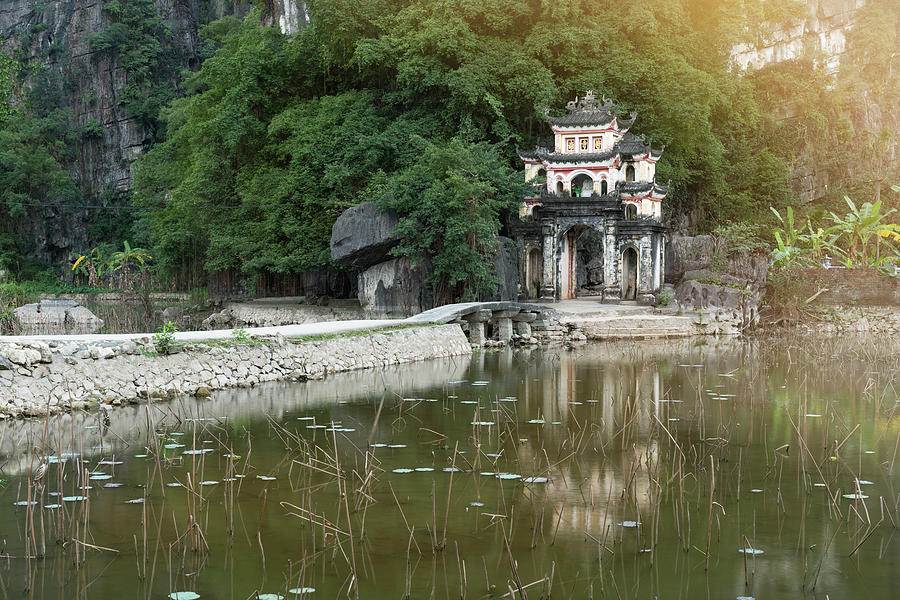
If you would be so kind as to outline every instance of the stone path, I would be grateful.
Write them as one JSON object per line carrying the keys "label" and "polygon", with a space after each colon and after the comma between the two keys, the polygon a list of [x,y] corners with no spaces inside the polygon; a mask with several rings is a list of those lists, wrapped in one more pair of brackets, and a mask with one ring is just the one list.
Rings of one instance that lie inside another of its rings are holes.
{"label": "stone path", "polygon": [[[669,314],[644,306],[600,303],[599,298],[580,298],[551,303],[532,304],[512,302],[460,303],[438,307],[405,319],[377,319],[333,321],[268,327],[252,327],[244,329],[249,336],[281,336],[288,338],[336,334],[376,329],[393,326],[451,322],[480,311],[498,314],[502,311],[517,310],[553,315],[562,324],[570,324],[590,332],[589,337],[600,339],[620,337],[664,337],[692,335],[695,331],[693,325],[694,317]],[[45,342],[118,342],[153,337],[152,333],[127,334],[36,335],[26,336],[0,336],[0,343],[40,341]],[[174,334],[175,339],[182,342],[196,342],[213,339],[224,339],[232,336],[233,329],[179,332]]]}

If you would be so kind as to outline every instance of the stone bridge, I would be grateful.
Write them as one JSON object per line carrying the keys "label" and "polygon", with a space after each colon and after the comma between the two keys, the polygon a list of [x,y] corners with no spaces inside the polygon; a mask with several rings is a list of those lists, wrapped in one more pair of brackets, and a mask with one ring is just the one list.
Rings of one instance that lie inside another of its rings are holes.
{"label": "stone bridge", "polygon": [[[471,345],[484,346],[486,342],[493,340],[500,343],[509,343],[514,334],[528,338],[532,337],[532,327],[547,332],[558,322],[558,316],[554,310],[546,306],[507,301],[475,302],[450,304],[434,308],[404,320],[403,323],[459,323],[467,334]],[[558,327],[561,331],[566,328]]]}

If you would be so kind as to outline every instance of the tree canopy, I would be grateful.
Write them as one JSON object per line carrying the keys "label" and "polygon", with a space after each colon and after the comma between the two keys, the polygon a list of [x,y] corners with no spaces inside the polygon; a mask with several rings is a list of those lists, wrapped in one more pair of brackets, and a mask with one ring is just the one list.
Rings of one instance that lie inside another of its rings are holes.
{"label": "tree canopy", "polygon": [[[219,48],[182,87],[191,92],[162,113],[168,136],[139,162],[135,183],[136,202],[152,209],[144,222],[158,257],[175,267],[198,252],[207,269],[233,268],[246,273],[289,273],[330,266],[327,246],[332,222],[344,208],[367,199],[393,197],[383,201],[402,212],[403,253],[423,253],[431,259],[441,284],[462,293],[487,291],[492,285],[484,273],[501,214],[516,193],[520,170],[514,147],[531,145],[549,133],[541,111],[559,108],[588,89],[616,99],[622,109],[640,112],[635,130],[667,148],[657,174],[680,190],[678,210],[699,224],[746,218],[783,204],[788,195],[787,170],[767,145],[767,126],[748,82],[730,69],[726,52],[742,32],[734,16],[746,2],[652,0],[635,6],[609,2],[502,0],[490,3],[464,0],[309,0],[312,25],[291,37],[260,25],[255,17],[217,22],[203,31]],[[455,230],[460,206],[470,206],[466,233]]]}

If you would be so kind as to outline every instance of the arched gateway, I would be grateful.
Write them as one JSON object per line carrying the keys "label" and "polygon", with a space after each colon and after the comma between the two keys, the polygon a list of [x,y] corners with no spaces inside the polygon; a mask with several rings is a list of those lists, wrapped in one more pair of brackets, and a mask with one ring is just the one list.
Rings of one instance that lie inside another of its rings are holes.
{"label": "arched gateway", "polygon": [[562,299],[595,293],[606,300],[645,299],[661,287],[666,230],[661,221],[661,205],[669,189],[654,182],[655,166],[663,151],[651,148],[644,138],[629,132],[637,114],[619,115],[617,105],[606,99],[597,99],[591,91],[583,97],[568,103],[566,115],[546,118],[554,134],[554,148],[540,147],[518,154],[525,165],[527,181],[546,174],[523,204],[519,218],[510,223],[510,231],[523,250],[520,296],[524,298]]}

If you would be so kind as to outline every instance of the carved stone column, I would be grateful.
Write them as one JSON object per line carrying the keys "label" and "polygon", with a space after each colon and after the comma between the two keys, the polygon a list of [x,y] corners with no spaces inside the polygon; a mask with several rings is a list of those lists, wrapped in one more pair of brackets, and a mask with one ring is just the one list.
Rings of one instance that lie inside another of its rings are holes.
{"label": "carved stone column", "polygon": [[614,227],[607,225],[604,230],[603,242],[604,246],[603,250],[604,270],[603,295],[603,300],[617,300],[621,299],[621,289],[619,264],[620,260],[616,231]]}
{"label": "carved stone column", "polygon": [[555,300],[556,296],[555,273],[554,266],[556,262],[556,246],[554,237],[554,227],[550,224],[542,224],[543,246],[543,254],[541,298],[545,300]]}

